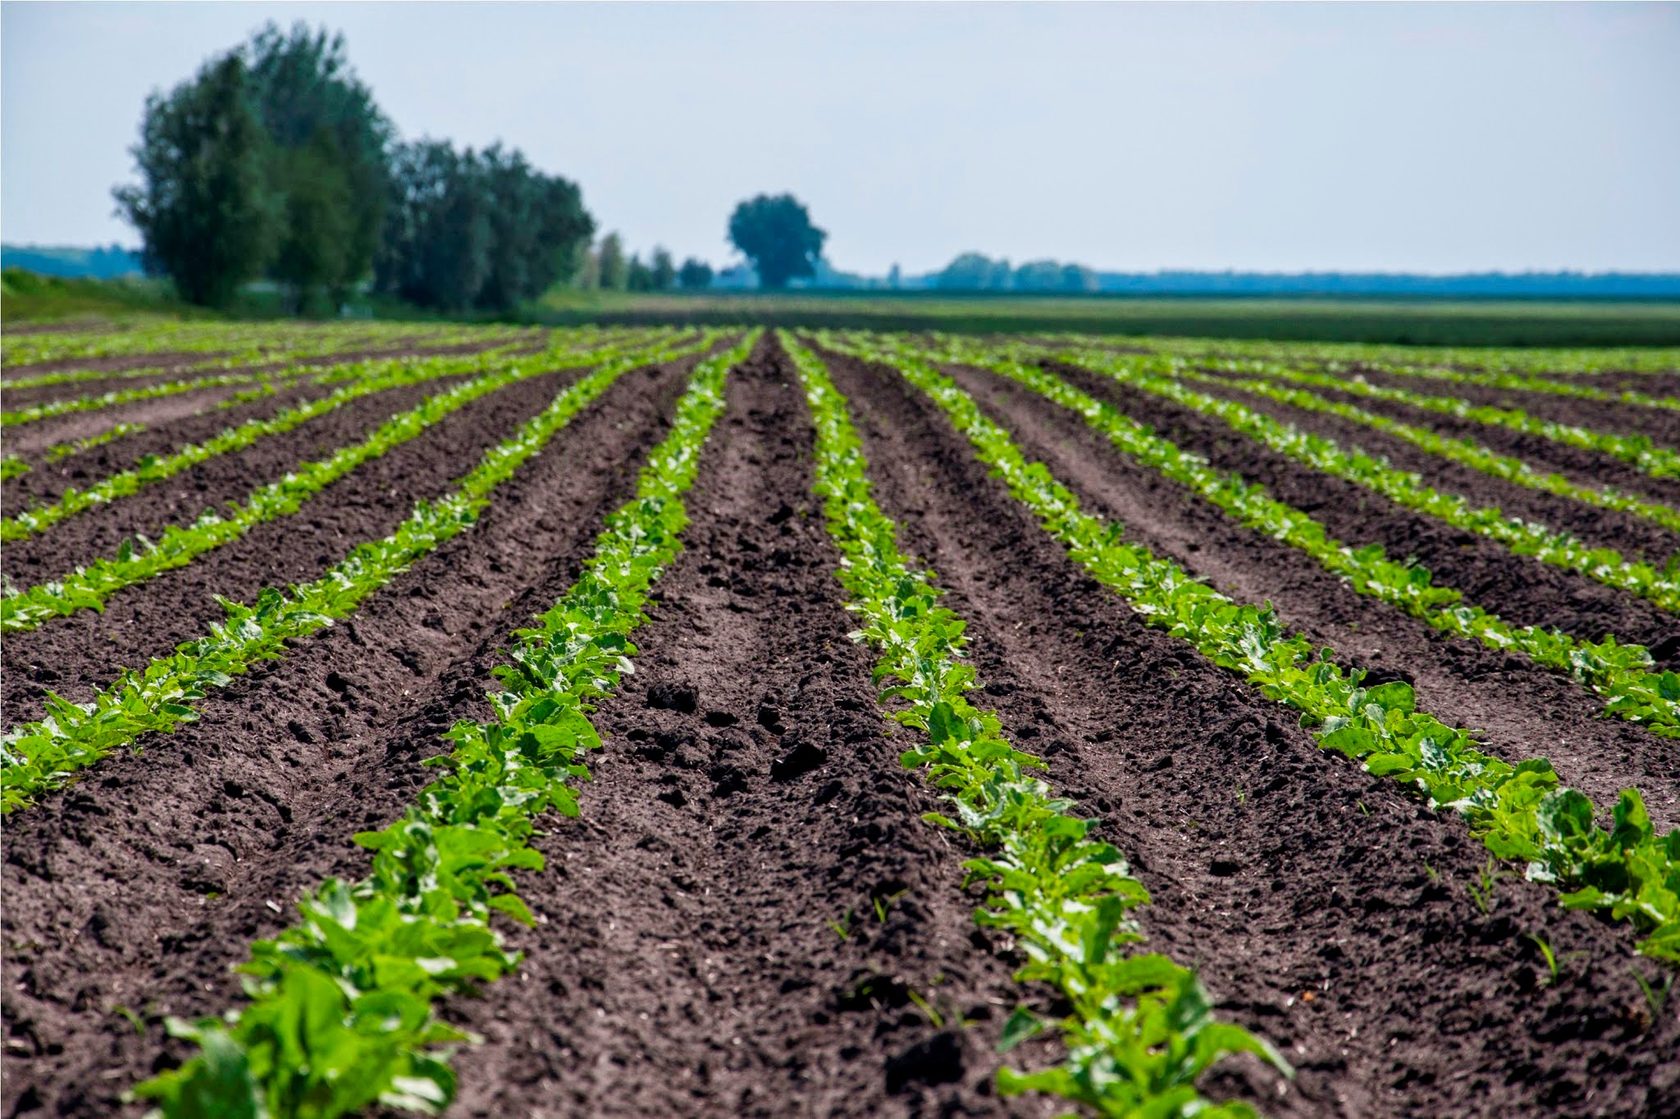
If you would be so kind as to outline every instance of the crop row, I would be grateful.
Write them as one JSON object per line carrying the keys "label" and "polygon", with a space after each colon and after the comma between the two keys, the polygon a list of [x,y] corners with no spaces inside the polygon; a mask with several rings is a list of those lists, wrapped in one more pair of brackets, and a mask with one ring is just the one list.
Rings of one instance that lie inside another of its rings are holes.
{"label": "crop row", "polygon": [[1374,775],[1394,778],[1421,791],[1433,807],[1458,811],[1493,855],[1525,865],[1529,879],[1556,884],[1567,907],[1597,910],[1640,929],[1642,953],[1680,963],[1680,829],[1657,835],[1637,789],[1623,789],[1605,827],[1589,797],[1562,784],[1548,760],[1533,757],[1514,765],[1479,751],[1470,735],[1417,708],[1411,686],[1399,681],[1366,688],[1361,670],[1346,670],[1303,636],[1288,632],[1271,609],[1233,601],[1176,564],[1122,538],[1122,527],[1091,516],[1041,462],[1028,462],[1004,430],[988,418],[971,397],[926,359],[897,345],[824,338],[837,349],[868,360],[888,362],[938,406],[1015,496],[1095,579],[1124,598],[1146,621],[1190,642],[1213,662],[1243,675],[1267,697],[1295,709],[1323,747],[1358,760]]}
{"label": "crop row", "polygon": [[223,600],[227,620],[142,668],[127,670],[86,704],[48,695],[46,718],[9,729],[0,740],[0,810],[8,814],[145,733],[167,731],[196,717],[195,705],[212,689],[222,687],[258,661],[283,657],[288,640],[306,637],[353,613],[364,599],[418,560],[467,528],[490,502],[491,494],[560,430],[627,371],[652,362],[673,360],[709,345],[710,335],[700,342],[656,351],[638,351],[607,361],[558,394],[551,404],[506,440],[486,450],[475,470],[462,477],[451,492],[434,501],[419,501],[410,517],[389,536],[360,544],[318,579],[285,591],[267,590],[250,606]]}
{"label": "crop row", "polygon": [[296,466],[280,479],[262,486],[224,512],[209,509],[191,523],[166,527],[155,542],[127,540],[115,556],[99,559],[55,579],[0,596],[0,633],[34,629],[50,618],[68,615],[82,609],[101,609],[108,598],[122,589],[187,564],[202,555],[242,537],[258,525],[295,514],[321,490],[373,460],[414,439],[448,415],[481,398],[517,382],[561,370],[587,366],[601,359],[595,354],[558,351],[525,358],[439,392],[414,407],[389,418],[363,440],[340,448],[326,457]]}
{"label": "crop row", "polygon": [[[1006,930],[1029,961],[1016,978],[1050,985],[1069,1008],[1059,1024],[1069,1057],[1057,1068],[1028,1073],[1004,1070],[998,1080],[1005,1095],[1038,1090],[1087,1106],[1104,1116],[1187,1115],[1234,1117],[1254,1114],[1242,1103],[1217,1104],[1200,1096],[1195,1082],[1205,1070],[1230,1053],[1250,1052],[1288,1073],[1288,1065],[1267,1043],[1239,1026],[1214,1020],[1209,996],[1194,973],[1163,956],[1129,950],[1143,939],[1130,912],[1150,899],[1116,847],[1091,835],[1093,821],[1070,814],[1071,805],[1034,774],[1045,763],[1009,742],[995,712],[977,707],[967,697],[982,685],[964,657],[963,620],[940,604],[934,575],[899,550],[895,526],[873,500],[863,451],[845,401],[814,354],[786,339],[817,428],[814,489],[823,500],[828,529],[843,559],[837,575],[861,624],[854,636],[880,655],[874,673],[896,721],[915,732],[919,744],[903,755],[905,768],[920,770],[952,806],[953,815],[930,815],[929,821],[958,831],[983,854],[964,862],[970,878],[987,886],[987,901],[975,916],[985,926]],[[1045,1027],[1040,1017],[1020,1007],[1003,1030],[1005,1048]]]}
{"label": "crop row", "polygon": [[[1309,343],[1250,340],[1150,338],[1146,343],[1155,351],[1197,360],[1227,356],[1281,362],[1308,362],[1362,365],[1390,371],[1443,370],[1526,376],[1562,376],[1572,380],[1590,380],[1593,375],[1607,373],[1666,374],[1680,373],[1680,350],[1642,347],[1579,349],[1515,348],[1497,349],[1354,343]],[[1100,338],[1066,336],[1077,343],[1101,342]]]}
{"label": "crop row", "polygon": [[496,912],[528,924],[534,919],[515,891],[510,871],[542,869],[543,859],[531,844],[535,818],[550,810],[577,815],[576,783],[588,776],[582,756],[601,742],[588,716],[595,701],[615,691],[636,650],[629,637],[641,625],[650,588],[678,553],[688,519],[683,497],[695,479],[700,451],[723,408],[727,372],[757,342],[754,334],[729,352],[701,363],[678,406],[673,427],[642,470],[636,495],[609,518],[579,579],[531,628],[519,630],[508,662],[493,671],[503,689],[492,697],[493,719],[458,723],[447,733],[454,749],[440,761],[445,773],[425,787],[402,817],[380,831],[356,835],[356,843],[374,852],[370,876],[351,885],[331,878],[300,904],[301,920],[271,940],[257,941],[247,965],[249,1004],[221,1019],[171,1023],[173,1031],[200,1044],[200,1055],[136,1088],[137,1096],[157,1102],[166,1119],[219,1115],[338,1117],[378,1104],[432,1113],[449,1104],[455,1085],[446,1047],[469,1036],[441,1020],[434,1005],[442,999],[503,976],[517,964],[491,923]]}
{"label": "crop row", "polygon": [[1179,368],[1174,374],[1180,380],[1238,389],[1308,411],[1333,415],[1401,439],[1421,449],[1512,484],[1648,520],[1672,531],[1680,531],[1680,511],[1668,505],[1622,492],[1609,487],[1580,484],[1555,473],[1543,473],[1521,459],[1500,453],[1474,440],[1450,436],[1304,390],[1286,388],[1268,380],[1218,377]]}
{"label": "crop row", "polygon": [[394,356],[418,348],[439,348],[462,344],[505,345],[529,338],[528,333],[505,327],[488,328],[477,326],[449,331],[434,330],[420,337],[390,338],[388,330],[373,334],[345,334],[325,341],[314,336],[299,339],[295,345],[274,349],[253,348],[244,353],[114,370],[95,368],[62,370],[6,378],[3,385],[8,391],[98,380],[122,380],[223,369],[231,372],[243,364],[257,361],[274,364],[322,359],[357,350],[371,350],[369,358],[386,352]]}
{"label": "crop row", "polygon": [[1143,425],[1043,369],[992,353],[986,347],[944,337],[935,358],[979,366],[1016,382],[1079,415],[1126,455],[1193,491],[1246,526],[1303,551],[1358,592],[1395,607],[1446,633],[1470,638],[1498,651],[1515,650],[1594,689],[1610,712],[1665,736],[1680,738],[1680,674],[1651,671],[1653,660],[1644,646],[1617,643],[1612,636],[1593,643],[1553,629],[1512,625],[1480,605],[1464,603],[1461,591],[1437,584],[1422,565],[1391,559],[1379,543],[1351,545],[1335,539],[1319,520],[1273,497],[1265,487],[1235,474],[1216,471],[1204,457],[1187,452]]}
{"label": "crop row", "polygon": [[1615,549],[1587,546],[1570,535],[1533,522],[1508,516],[1493,506],[1476,506],[1462,496],[1443,492],[1429,486],[1419,474],[1395,468],[1386,461],[1355,449],[1348,450],[1332,439],[1305,432],[1239,402],[1196,391],[1175,378],[1176,367],[1154,360],[1139,360],[1091,350],[1069,350],[1053,354],[1055,358],[1224,421],[1229,427],[1308,467],[1377,493],[1400,505],[1501,544],[1515,552],[1645,598],[1667,611],[1680,613],[1680,572],[1626,559]]}
{"label": "crop row", "polygon": [[97,360],[153,354],[217,353],[253,357],[278,349],[312,345],[340,346],[353,339],[375,344],[436,335],[458,336],[464,328],[451,324],[423,324],[364,322],[320,324],[277,322],[249,324],[209,322],[184,322],[159,319],[113,329],[10,335],[5,339],[3,363],[6,368],[71,359]]}
{"label": "crop row", "polygon": [[[356,400],[382,392],[448,377],[480,373],[507,361],[510,347],[500,347],[467,355],[373,360],[362,363],[359,377],[330,394],[227,429],[205,442],[184,445],[168,455],[146,457],[135,467],[111,475],[83,489],[67,488],[55,502],[37,506],[0,520],[0,540],[17,540],[36,535],[87,509],[107,504],[218,456],[244,449],[267,437],[283,434]],[[580,358],[600,339],[592,330],[555,336],[554,343],[568,346]]]}
{"label": "crop row", "polygon": [[1658,445],[1647,436],[1601,432],[1537,417],[1515,408],[1479,405],[1460,399],[1373,384],[1357,376],[1314,373],[1268,363],[1254,370],[1268,378],[1409,406],[1413,408],[1544,438],[1567,446],[1602,453],[1629,464],[1656,478],[1680,477],[1680,451]]}

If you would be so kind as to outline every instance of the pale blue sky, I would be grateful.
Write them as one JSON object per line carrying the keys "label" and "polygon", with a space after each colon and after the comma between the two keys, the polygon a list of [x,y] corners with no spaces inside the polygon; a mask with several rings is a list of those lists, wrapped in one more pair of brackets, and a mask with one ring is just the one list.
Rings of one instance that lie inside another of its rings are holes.
{"label": "pale blue sky", "polygon": [[1680,270],[1680,5],[1036,5],[40,4],[4,3],[0,232],[7,241],[92,244],[136,239],[111,213],[110,186],[132,175],[129,153],[146,93],[179,80],[267,19],[321,21],[346,32],[351,59],[403,134],[518,145],[541,167],[575,178],[604,229],[622,229],[630,246],[726,261],[725,218],[736,200],[760,191],[794,190],[831,234],[828,256],[840,268],[879,273],[896,261],[912,272],[939,267],[958,251],[1078,260],[1101,268],[1363,269],[1441,271],[1543,268]]}

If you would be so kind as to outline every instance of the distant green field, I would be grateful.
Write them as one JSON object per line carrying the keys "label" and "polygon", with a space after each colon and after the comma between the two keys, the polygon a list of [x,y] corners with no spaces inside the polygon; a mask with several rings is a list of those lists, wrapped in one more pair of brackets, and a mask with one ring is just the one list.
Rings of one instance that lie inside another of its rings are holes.
{"label": "distant green field", "polygon": [[552,292],[534,309],[537,319],[559,325],[587,322],[721,324],[747,322],[781,326],[998,333],[1049,331],[1438,345],[1537,346],[1680,345],[1680,302],[1410,300],[963,296],[935,293],[695,293],[628,294],[567,291]]}

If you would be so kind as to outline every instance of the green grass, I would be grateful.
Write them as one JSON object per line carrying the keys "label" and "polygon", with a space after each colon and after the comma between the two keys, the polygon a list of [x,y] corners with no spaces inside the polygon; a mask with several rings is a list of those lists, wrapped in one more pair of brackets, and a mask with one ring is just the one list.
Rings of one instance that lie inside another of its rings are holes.
{"label": "green grass", "polygon": [[951,295],[942,293],[730,292],[637,294],[555,290],[533,307],[532,316],[546,323],[703,324],[755,323],[771,326],[889,331],[934,330],[957,333],[1029,333],[1042,331],[1468,346],[1680,345],[1680,302],[1534,301],[1174,298]]}
{"label": "green grass", "polygon": [[149,279],[115,280],[79,279],[46,276],[12,267],[0,274],[0,320],[6,323],[47,322],[82,319],[130,318],[139,314],[158,313],[181,317],[213,317],[207,312],[175,301],[164,282]]}

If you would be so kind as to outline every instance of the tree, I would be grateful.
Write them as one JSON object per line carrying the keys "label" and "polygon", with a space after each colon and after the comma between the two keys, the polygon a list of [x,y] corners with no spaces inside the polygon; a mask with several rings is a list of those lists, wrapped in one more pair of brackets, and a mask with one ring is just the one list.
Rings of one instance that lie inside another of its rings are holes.
{"label": "tree", "polygon": [[675,284],[676,271],[671,254],[664,247],[654,247],[650,265],[652,284],[652,290],[663,291],[671,289]]}
{"label": "tree", "polygon": [[342,37],[298,23],[286,36],[271,22],[244,47],[256,107],[271,144],[270,189],[281,201],[282,223],[270,275],[292,287],[299,307],[313,303],[323,288],[336,305],[367,275],[380,240],[388,197],[389,157],[393,128],[350,68]]}
{"label": "tree", "polygon": [[628,263],[627,276],[627,288],[633,292],[644,292],[653,290],[653,273],[651,268],[640,259],[639,255],[632,255]]}
{"label": "tree", "polygon": [[731,241],[753,264],[762,286],[769,289],[784,288],[790,278],[812,276],[827,234],[813,225],[806,207],[789,193],[775,196],[760,195],[737,206],[730,219],[728,232]]}
{"label": "tree", "polygon": [[177,86],[167,97],[155,93],[147,100],[139,144],[132,150],[143,182],[115,189],[119,212],[139,230],[144,242],[143,258],[148,270],[169,275],[182,298],[199,305],[228,306],[242,284],[258,275],[273,243],[276,213],[266,185],[267,143],[252,101],[249,75],[243,60],[235,53],[208,63],[193,80]]}
{"label": "tree", "polygon": [[622,239],[617,232],[606,234],[602,240],[599,252],[599,283],[603,290],[625,290],[628,285],[628,266],[624,253]]}
{"label": "tree", "polygon": [[422,307],[450,311],[464,310],[473,305],[490,270],[491,232],[488,201],[477,168],[477,157],[469,150],[461,153],[443,141],[423,141],[396,147],[392,159],[389,205],[381,247],[375,259],[376,287]]}
{"label": "tree", "polygon": [[956,258],[935,277],[935,286],[941,289],[968,291],[995,290],[1006,290],[1012,286],[1013,275],[1007,260],[992,260],[979,253],[963,253]]}
{"label": "tree", "polygon": [[684,261],[678,273],[678,282],[684,290],[699,290],[709,287],[713,278],[713,269],[706,263],[691,257]]}

